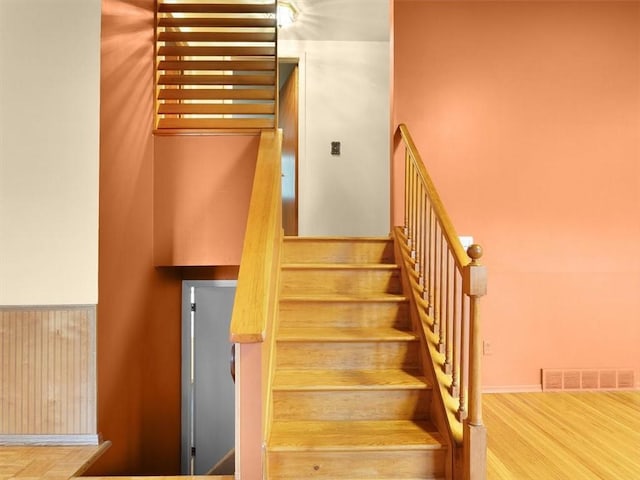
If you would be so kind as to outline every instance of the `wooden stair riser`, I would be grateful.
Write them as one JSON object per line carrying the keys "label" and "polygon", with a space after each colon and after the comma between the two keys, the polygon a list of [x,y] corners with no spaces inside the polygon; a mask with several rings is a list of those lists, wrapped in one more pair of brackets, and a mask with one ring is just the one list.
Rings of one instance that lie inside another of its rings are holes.
{"label": "wooden stair riser", "polygon": [[419,346],[417,341],[401,342],[321,342],[278,342],[277,349],[277,368],[304,369],[375,369],[410,368],[414,369],[418,367]]}
{"label": "wooden stair riser", "polygon": [[408,315],[408,302],[356,302],[288,301],[284,300],[280,302],[279,323],[280,327],[291,327],[305,325],[309,327],[316,327],[337,328],[341,327],[354,328],[371,328],[390,327],[409,330],[410,322]]}
{"label": "wooden stair riser", "polygon": [[281,295],[295,294],[320,295],[334,294],[351,295],[361,295],[383,293],[392,293],[397,294],[401,293],[401,283],[399,269],[364,269],[358,268],[354,269],[348,268],[297,268],[283,267],[281,274]]}
{"label": "wooden stair riser", "polygon": [[393,243],[386,239],[354,239],[348,242],[343,239],[319,238],[308,238],[297,237],[293,238],[285,238],[282,263],[346,263],[363,264],[367,263],[378,264],[390,264],[394,263]]}
{"label": "wooden stair riser", "polygon": [[432,479],[444,476],[445,449],[437,449],[429,450],[417,449],[419,450],[347,451],[328,451],[268,452],[268,479],[273,480],[334,479],[386,479],[390,480],[413,479]]}
{"label": "wooden stair riser", "polygon": [[431,399],[431,391],[426,389],[418,390],[362,390],[340,391],[274,391],[273,396],[273,420],[390,420],[409,420],[414,419],[425,420],[429,418],[429,407]]}

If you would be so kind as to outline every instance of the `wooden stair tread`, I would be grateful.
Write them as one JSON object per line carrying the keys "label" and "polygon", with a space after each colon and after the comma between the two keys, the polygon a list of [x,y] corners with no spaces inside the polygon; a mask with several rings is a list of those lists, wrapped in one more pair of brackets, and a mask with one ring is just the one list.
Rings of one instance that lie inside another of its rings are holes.
{"label": "wooden stair tread", "polygon": [[392,241],[390,237],[360,237],[338,236],[283,236],[284,242],[311,242],[322,241],[333,242],[337,241],[348,242],[390,242]]}
{"label": "wooden stair tread", "polygon": [[370,265],[383,264],[397,264],[394,260],[393,243],[388,237],[367,237],[363,238],[349,237],[286,237],[283,243],[283,249],[282,264],[317,264],[321,263],[346,264],[366,264]]}
{"label": "wooden stair tread", "polygon": [[392,327],[368,328],[360,328],[354,327],[340,328],[306,327],[286,327],[280,328],[277,337],[277,341],[298,342],[307,342],[311,341],[316,342],[390,342],[399,341],[404,342],[417,340],[416,335],[410,331],[400,330]]}
{"label": "wooden stair tread", "polygon": [[291,302],[370,302],[407,302],[409,297],[399,294],[377,293],[370,293],[368,294],[349,295],[337,294],[298,294],[294,295],[290,294],[280,296],[280,301]]}
{"label": "wooden stair tread", "polygon": [[327,390],[361,390],[388,389],[426,389],[430,388],[425,377],[419,374],[419,370],[403,370],[399,369],[387,370],[381,369],[361,370],[290,370],[281,369],[276,373],[273,383],[273,390],[286,391]]}
{"label": "wooden stair tread", "polygon": [[395,264],[375,263],[288,263],[281,266],[282,269],[295,270],[375,270],[380,271],[399,270],[399,266]]}
{"label": "wooden stair tread", "polygon": [[379,421],[277,421],[273,423],[268,451],[291,451],[302,450],[306,451],[321,450],[326,451],[357,450],[361,451],[374,450],[431,450],[444,448],[441,436],[434,425],[427,421],[397,420]]}

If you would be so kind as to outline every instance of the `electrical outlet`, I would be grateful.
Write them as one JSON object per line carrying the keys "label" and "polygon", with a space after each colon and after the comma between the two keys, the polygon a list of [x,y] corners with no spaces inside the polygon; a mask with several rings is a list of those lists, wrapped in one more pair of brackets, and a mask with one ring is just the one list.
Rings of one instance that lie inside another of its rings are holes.
{"label": "electrical outlet", "polygon": [[492,344],[490,341],[486,340],[484,341],[483,342],[483,353],[485,356],[489,356],[493,354],[493,349]]}

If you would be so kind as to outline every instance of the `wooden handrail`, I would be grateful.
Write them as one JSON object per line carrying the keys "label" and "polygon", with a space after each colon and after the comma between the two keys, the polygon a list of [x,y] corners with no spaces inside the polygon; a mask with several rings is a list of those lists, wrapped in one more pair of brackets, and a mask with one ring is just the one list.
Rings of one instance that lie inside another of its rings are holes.
{"label": "wooden handrail", "polygon": [[440,197],[406,126],[402,124],[397,128],[405,146],[404,226],[394,231],[397,242],[396,251],[401,263],[404,281],[410,291],[410,302],[412,314],[419,326],[421,337],[435,382],[434,389],[441,414],[437,421],[449,434],[454,451],[453,479],[482,480],[486,479],[486,430],[482,422],[481,373],[482,342],[479,309],[480,298],[486,294],[486,268],[479,263],[483,249],[478,245],[473,245],[465,252]]}
{"label": "wooden handrail", "polygon": [[280,257],[282,241],[281,166],[282,131],[264,130],[261,134],[242,255],[230,328],[230,341],[236,345],[236,402],[238,406],[236,418],[236,475],[246,478],[260,478],[264,443],[268,437],[272,400],[270,395],[274,358],[274,331],[277,313],[279,285]]}
{"label": "wooden handrail", "polygon": [[[472,261],[463,248],[459,240],[457,233],[432,180],[425,167],[421,156],[411,136],[407,126],[401,123],[398,128],[407,149],[415,160],[417,171],[425,186],[427,193],[430,198],[436,215],[440,220],[447,243],[454,253],[456,262],[459,268],[463,268]],[[408,211],[405,210],[405,216]]]}
{"label": "wooden handrail", "polygon": [[247,223],[230,330],[230,339],[232,343],[258,343],[264,340],[269,315],[276,293],[276,281],[273,273],[280,265],[275,265],[274,246],[281,241],[282,234],[281,217],[281,153],[282,131],[262,131],[261,136]]}

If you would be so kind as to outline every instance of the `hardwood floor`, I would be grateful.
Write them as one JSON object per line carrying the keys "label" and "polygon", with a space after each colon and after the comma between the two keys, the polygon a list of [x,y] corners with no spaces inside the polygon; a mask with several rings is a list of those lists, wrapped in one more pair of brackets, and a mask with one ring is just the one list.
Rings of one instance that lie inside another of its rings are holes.
{"label": "hardwood floor", "polygon": [[572,480],[629,480],[640,479],[640,391],[617,392],[487,394],[483,396],[484,420],[488,430],[488,480],[551,480],[555,479]]}
{"label": "hardwood floor", "polygon": [[36,446],[0,445],[0,480],[14,479],[19,480],[32,480],[40,478],[59,479],[66,479],[81,474],[110,446],[110,442],[104,442],[99,445],[91,446]]}

